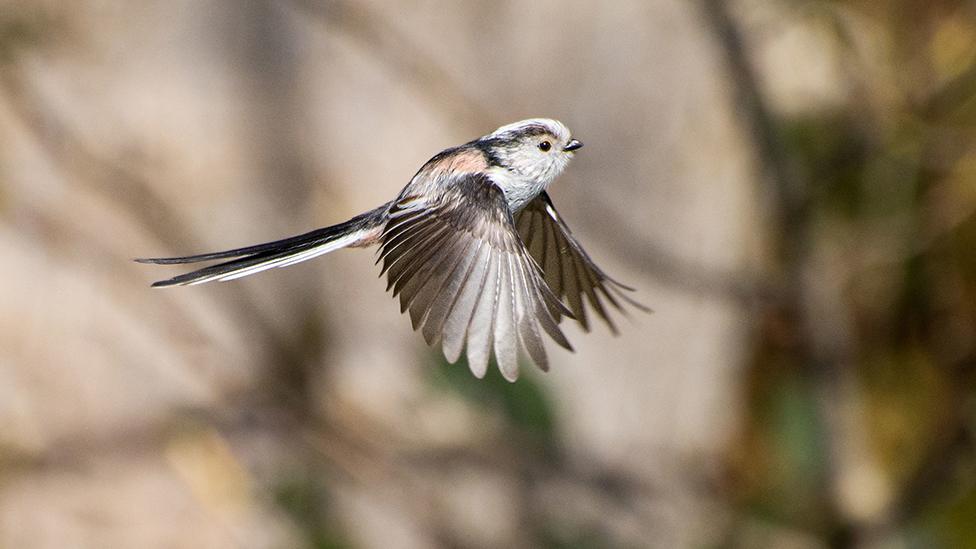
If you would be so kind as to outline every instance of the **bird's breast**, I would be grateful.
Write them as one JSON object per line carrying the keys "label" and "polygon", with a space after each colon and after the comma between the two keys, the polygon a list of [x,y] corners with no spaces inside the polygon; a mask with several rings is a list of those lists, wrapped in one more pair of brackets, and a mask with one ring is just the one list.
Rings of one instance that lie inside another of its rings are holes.
{"label": "bird's breast", "polygon": [[490,170],[490,176],[492,180],[504,193],[509,209],[513,214],[518,212],[543,191],[545,190],[546,186],[545,182],[540,180],[523,178],[512,175],[508,170],[502,169]]}

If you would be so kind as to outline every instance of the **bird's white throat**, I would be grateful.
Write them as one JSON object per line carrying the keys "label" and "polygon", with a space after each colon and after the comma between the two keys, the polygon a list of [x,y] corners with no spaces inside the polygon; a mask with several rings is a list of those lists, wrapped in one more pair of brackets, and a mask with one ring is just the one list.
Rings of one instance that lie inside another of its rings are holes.
{"label": "bird's white throat", "polygon": [[508,169],[501,167],[494,167],[487,170],[493,182],[500,187],[504,193],[510,210],[513,214],[519,211],[539,194],[547,189],[555,177],[527,177],[516,175]]}

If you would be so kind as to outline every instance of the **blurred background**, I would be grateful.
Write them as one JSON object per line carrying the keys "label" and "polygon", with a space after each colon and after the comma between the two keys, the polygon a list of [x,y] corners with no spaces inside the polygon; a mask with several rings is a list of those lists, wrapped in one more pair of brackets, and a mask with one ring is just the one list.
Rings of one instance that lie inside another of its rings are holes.
{"label": "blurred background", "polygon": [[[0,548],[668,547],[976,547],[976,3],[956,0],[711,0],[403,2],[304,0],[0,1]],[[589,334],[567,325],[576,354],[550,345],[551,373],[523,369],[523,379],[508,385],[494,369],[481,381],[423,344],[384,289],[371,253],[356,249],[235,282],[159,291],[148,285],[181,269],[134,264],[130,258],[197,253],[272,240],[344,220],[391,199],[430,155],[510,122],[535,115],[561,119],[587,146],[549,192],[592,257],[656,313],[631,315],[616,338],[601,324]]]}

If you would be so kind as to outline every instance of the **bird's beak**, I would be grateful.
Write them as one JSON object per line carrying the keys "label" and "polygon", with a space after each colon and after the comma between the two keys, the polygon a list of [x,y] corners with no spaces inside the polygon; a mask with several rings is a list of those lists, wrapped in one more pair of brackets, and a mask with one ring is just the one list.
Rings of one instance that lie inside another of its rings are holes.
{"label": "bird's beak", "polygon": [[564,152],[571,152],[581,148],[583,145],[581,142],[575,139],[571,139],[568,144],[564,148]]}

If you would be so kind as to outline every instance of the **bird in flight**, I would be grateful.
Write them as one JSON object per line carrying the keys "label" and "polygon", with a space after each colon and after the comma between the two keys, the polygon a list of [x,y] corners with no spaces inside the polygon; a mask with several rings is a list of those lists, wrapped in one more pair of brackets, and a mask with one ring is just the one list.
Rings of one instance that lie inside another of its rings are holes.
{"label": "bird in flight", "polygon": [[625,312],[623,304],[650,311],[624,293],[633,290],[606,275],[589,257],[554,207],[546,190],[582,145],[561,122],[549,119],[529,119],[500,127],[492,133],[465,144],[442,151],[425,163],[395,199],[345,222],[281,240],[224,251],[181,257],[136,259],[140,263],[183,264],[215,260],[228,260],[155,283],[153,287],[181,286],[236,279],[273,268],[288,266],[343,248],[379,246],[378,259],[394,296],[400,299],[401,312],[408,311],[414,329],[421,331],[428,345],[441,344],[447,361],[456,362],[465,350],[472,374],[484,377],[492,353],[503,376],[511,382],[517,380],[519,348],[543,371],[549,370],[542,333],[572,352],[572,348],[558,325],[564,316],[576,320],[588,332],[589,326],[584,301],[616,333],[609,306]]}

